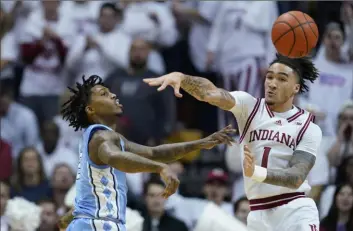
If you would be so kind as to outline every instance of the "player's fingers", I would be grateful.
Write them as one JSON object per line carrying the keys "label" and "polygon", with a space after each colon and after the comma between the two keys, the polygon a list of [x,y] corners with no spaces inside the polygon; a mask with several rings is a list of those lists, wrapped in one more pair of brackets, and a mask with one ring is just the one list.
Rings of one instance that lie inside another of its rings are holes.
{"label": "player's fingers", "polygon": [[165,80],[162,84],[157,90],[160,91],[164,90],[168,85],[168,82],[166,81]]}
{"label": "player's fingers", "polygon": [[246,145],[244,145],[244,152],[249,152],[250,153],[251,152],[248,146]]}
{"label": "player's fingers", "polygon": [[181,98],[182,96],[182,94],[180,92],[180,83],[177,83],[174,88],[174,92],[175,96]]}
{"label": "player's fingers", "polygon": [[222,141],[220,142],[225,143],[229,145],[232,145],[232,140],[228,135],[220,133],[217,137],[219,141]]}

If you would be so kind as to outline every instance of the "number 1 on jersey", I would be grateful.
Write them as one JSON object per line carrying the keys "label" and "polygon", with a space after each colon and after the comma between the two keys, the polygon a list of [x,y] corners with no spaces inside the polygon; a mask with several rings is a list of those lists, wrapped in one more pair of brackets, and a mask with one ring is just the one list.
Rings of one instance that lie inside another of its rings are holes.
{"label": "number 1 on jersey", "polygon": [[264,147],[263,157],[262,158],[261,167],[267,168],[269,155],[271,150],[271,148],[269,147]]}

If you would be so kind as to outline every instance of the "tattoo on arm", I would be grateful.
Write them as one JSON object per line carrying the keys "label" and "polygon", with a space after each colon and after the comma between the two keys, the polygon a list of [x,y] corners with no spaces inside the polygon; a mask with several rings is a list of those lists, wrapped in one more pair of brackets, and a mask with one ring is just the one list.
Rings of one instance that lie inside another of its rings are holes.
{"label": "tattoo on arm", "polygon": [[218,88],[210,81],[204,78],[185,75],[181,83],[181,88],[191,95],[197,99],[201,101],[207,102],[224,110],[230,110],[235,105],[235,101],[232,95],[227,91],[223,89]]}
{"label": "tattoo on arm", "polygon": [[205,142],[202,138],[201,140],[186,142],[171,144],[167,144],[161,145],[154,147],[150,147],[141,145],[125,140],[126,148],[128,150],[139,155],[146,157],[146,158],[160,162],[167,163],[172,162],[179,159],[183,157],[187,154],[195,150],[202,149]]}
{"label": "tattoo on arm", "polygon": [[289,168],[285,169],[267,169],[267,176],[264,182],[269,184],[286,187],[295,189],[299,188],[306,178],[309,173],[315,162],[316,158],[315,156],[309,153],[302,151],[295,151],[292,158],[289,163]]}
{"label": "tattoo on arm", "polygon": [[160,173],[165,166],[165,164],[151,160],[149,159],[131,152],[122,151],[114,142],[110,141],[105,141],[99,145],[98,152],[99,157],[102,162],[111,166],[124,172],[131,173],[143,172]]}
{"label": "tattoo on arm", "polygon": [[60,218],[59,223],[58,225],[60,229],[66,229],[71,222],[74,218],[73,214],[72,214],[74,209],[71,209],[70,211],[65,214],[65,215]]}

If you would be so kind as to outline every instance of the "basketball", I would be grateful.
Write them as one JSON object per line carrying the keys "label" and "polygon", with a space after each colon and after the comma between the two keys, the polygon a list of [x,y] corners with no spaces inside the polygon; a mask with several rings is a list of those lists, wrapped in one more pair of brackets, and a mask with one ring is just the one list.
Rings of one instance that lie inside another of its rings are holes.
{"label": "basketball", "polygon": [[308,15],[302,12],[298,11],[290,11],[285,13],[278,17],[274,24],[273,24],[271,36],[272,37],[272,41],[277,51],[282,55],[292,58],[299,58],[305,56],[307,56],[316,45],[318,40],[319,35],[317,26],[313,19]]}

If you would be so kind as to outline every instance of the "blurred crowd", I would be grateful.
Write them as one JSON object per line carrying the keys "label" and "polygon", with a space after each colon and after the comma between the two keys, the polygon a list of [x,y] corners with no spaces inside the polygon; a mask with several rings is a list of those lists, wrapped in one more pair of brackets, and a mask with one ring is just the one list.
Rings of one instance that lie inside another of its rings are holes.
{"label": "blurred crowd", "polygon": [[[246,1],[150,1],[128,0],[120,1],[64,0],[7,0],[1,2],[0,29],[1,49],[0,72],[0,116],[1,120],[0,161],[1,231],[14,231],[5,208],[11,198],[20,197],[37,204],[41,209],[39,231],[54,231],[59,217],[67,211],[72,204],[64,203],[69,189],[74,190],[75,176],[78,162],[78,147],[82,131],[75,132],[60,115],[60,106],[70,95],[65,88],[83,80],[82,76],[99,75],[124,106],[124,113],[117,121],[119,132],[132,141],[151,146],[163,143],[188,141],[198,139],[230,123],[236,125],[232,114],[197,101],[186,94],[178,101],[170,91],[160,93],[142,82],[143,78],[154,77],[175,71],[208,78],[218,86],[230,91],[239,90],[248,92],[256,97],[263,95],[263,77],[269,62],[276,56],[271,40],[271,26],[279,15],[290,10],[300,10],[312,16],[318,25],[320,35],[319,44],[312,54],[316,66],[320,72],[320,78],[310,86],[310,93],[296,97],[297,105],[315,114],[317,123],[323,131],[323,138],[316,162],[309,176],[312,189],[309,195],[317,203],[322,221],[320,231],[344,231],[353,230],[353,9],[353,1],[310,1],[306,2]],[[144,219],[142,231],[193,231],[208,203],[213,202],[228,215],[244,225],[250,208],[243,189],[241,158],[242,148],[238,145],[230,147],[221,146],[212,150],[194,152],[170,165],[182,180],[178,193],[166,200],[160,196],[164,185],[157,177],[147,174],[128,174],[127,181],[129,187],[128,208],[139,211]]]}

